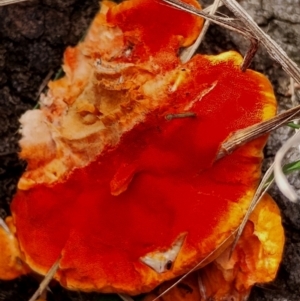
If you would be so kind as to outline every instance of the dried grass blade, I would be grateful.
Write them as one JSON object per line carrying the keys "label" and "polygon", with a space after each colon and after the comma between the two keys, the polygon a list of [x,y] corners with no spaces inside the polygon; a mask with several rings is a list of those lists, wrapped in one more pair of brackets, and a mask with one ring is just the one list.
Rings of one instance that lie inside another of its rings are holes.
{"label": "dried grass blade", "polygon": [[230,251],[229,258],[231,257],[234,250],[242,234],[248,220],[251,214],[263,196],[272,184],[274,182],[274,178],[271,178],[273,173],[274,167],[274,162],[269,168],[262,179],[255,193],[247,211],[239,227],[235,238]]}
{"label": "dried grass blade", "polygon": [[14,4],[27,1],[29,0],[0,0],[0,6],[2,6]]}
{"label": "dried grass blade", "polygon": [[45,78],[41,84],[37,93],[37,96],[35,100],[38,100],[41,94],[47,85],[51,78],[54,73],[54,71],[52,70],[50,70]]}
{"label": "dried grass blade", "polygon": [[124,301],[134,301],[134,299],[128,295],[124,294],[118,294],[119,297]]}
{"label": "dried grass blade", "polygon": [[257,38],[261,44],[263,44],[271,57],[280,64],[287,74],[294,78],[297,83],[300,84],[300,70],[296,64],[291,60],[283,49],[268,35],[257,25],[251,17],[242,7],[237,1],[233,0],[221,0],[227,8],[232,11],[233,14],[246,25],[246,26],[253,34]]}
{"label": "dried grass blade", "polygon": [[287,111],[277,115],[269,120],[256,124],[244,129],[239,130],[235,132],[222,144],[219,152],[217,156],[217,160],[229,154],[236,149],[242,145],[262,135],[270,132],[276,129],[294,118],[300,111],[300,105]]}
{"label": "dried grass blade", "polygon": [[194,7],[179,0],[163,0],[164,2],[182,10],[209,20],[221,26],[239,33],[245,36],[250,39],[256,39],[263,44],[272,58],[280,64],[287,74],[294,78],[297,83],[300,84],[300,70],[296,64],[291,60],[283,49],[269,36],[265,33],[259,27],[253,20],[245,10],[234,0],[221,0],[237,17],[243,24],[242,25],[237,22],[231,22],[234,20],[227,18],[223,18],[207,14],[200,10]]}
{"label": "dried grass blade", "polygon": [[[194,44],[189,47],[185,48],[181,53],[180,58],[183,64],[189,61],[192,57],[200,45],[205,36],[210,24],[210,21],[206,20],[202,29],[198,37],[194,43]],[[222,6],[221,0],[215,0],[213,4],[206,9],[202,10],[210,15],[214,15],[217,10],[220,6]]]}
{"label": "dried grass blade", "polygon": [[217,9],[225,5],[220,1],[215,1],[214,2],[214,3],[208,6],[202,10],[202,11],[206,13],[210,13],[211,11],[215,9],[215,3],[216,2],[218,2],[218,6],[216,8]]}
{"label": "dried grass blade", "polygon": [[11,234],[11,232],[9,228],[5,222],[1,217],[0,219],[0,227],[1,227],[8,233],[6,234]]}
{"label": "dried grass blade", "polygon": [[227,17],[226,18],[213,15],[209,15],[208,13],[203,10],[198,9],[190,5],[179,0],[162,0],[166,3],[174,7],[179,9],[190,13],[203,18],[221,26],[230,30],[235,31],[247,37],[252,39],[256,37],[248,30],[243,26],[245,25],[238,24],[237,20]]}
{"label": "dried grass blade", "polygon": [[199,291],[200,295],[203,300],[207,300],[207,298],[205,288],[203,284],[202,278],[198,270],[197,275],[197,279]]}
{"label": "dried grass blade", "polygon": [[29,300],[30,301],[36,301],[42,294],[47,288],[47,287],[53,278],[55,274],[59,267],[59,265],[60,259],[58,259],[52,266],[49,270],[45,276],[43,280],[40,284],[39,287],[33,295]]}

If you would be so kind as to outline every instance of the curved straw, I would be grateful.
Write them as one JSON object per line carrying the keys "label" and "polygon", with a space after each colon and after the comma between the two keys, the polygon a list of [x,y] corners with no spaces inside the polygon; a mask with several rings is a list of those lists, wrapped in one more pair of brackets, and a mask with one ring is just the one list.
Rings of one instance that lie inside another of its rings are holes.
{"label": "curved straw", "polygon": [[289,122],[294,119],[300,114],[300,105],[295,107],[277,115],[265,121],[261,122],[240,130],[238,130],[230,135],[228,139],[223,142],[218,152],[216,160],[217,160],[231,153],[238,148],[246,143],[250,141],[274,130]]}
{"label": "curved straw", "polygon": [[[190,46],[186,48],[181,52],[180,57],[180,58],[183,64],[189,61],[195,53],[196,52],[205,36],[210,24],[210,20],[206,20],[202,29],[198,37],[194,43]],[[209,14],[210,15],[214,15],[218,8],[224,4],[219,0],[215,0],[213,4],[202,11]]]}

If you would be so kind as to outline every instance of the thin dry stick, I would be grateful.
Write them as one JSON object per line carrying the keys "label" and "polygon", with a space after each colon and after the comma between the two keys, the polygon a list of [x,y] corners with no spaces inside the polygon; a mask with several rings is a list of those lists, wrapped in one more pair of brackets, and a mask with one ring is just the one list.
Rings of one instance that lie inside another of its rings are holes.
{"label": "thin dry stick", "polygon": [[33,295],[29,300],[30,301],[36,301],[43,293],[47,288],[49,284],[53,278],[59,267],[60,257],[52,266],[49,270],[45,276],[43,280],[40,284],[39,287]]}
{"label": "thin dry stick", "polygon": [[270,180],[271,175],[272,176],[274,168],[274,162],[269,168],[265,174],[258,187],[256,190],[254,197],[253,197],[245,215],[239,227],[234,241],[231,248],[229,258],[231,257],[234,250],[242,234],[248,220],[251,214],[264,195],[273,183],[274,182],[274,178]]}
{"label": "thin dry stick", "polygon": [[118,294],[119,297],[124,301],[134,301],[134,299],[130,296],[126,294]]}
{"label": "thin dry stick", "polygon": [[214,3],[203,9],[203,12],[208,13],[209,13],[213,10],[215,9],[215,4],[217,2],[218,2],[218,6],[216,8],[217,9],[223,6],[224,4],[220,1],[214,1]]}
{"label": "thin dry stick", "polygon": [[[183,64],[189,61],[192,57],[200,45],[209,27],[210,23],[210,21],[208,20],[206,20],[202,29],[198,37],[194,43],[194,44],[189,47],[185,48],[181,53],[180,58]],[[222,4],[220,0],[215,0],[213,4],[203,11],[210,13],[208,14],[210,15],[214,15],[217,10]]]}
{"label": "thin dry stick", "polygon": [[264,45],[270,56],[282,66],[283,70],[285,70],[287,74],[294,78],[297,83],[300,84],[300,70],[296,64],[291,60],[283,49],[268,35],[259,27],[249,15],[242,7],[239,3],[234,0],[222,0],[222,1],[228,9],[232,11],[233,14],[247,26],[248,30],[250,30],[259,41],[263,45]]}
{"label": "thin dry stick", "polygon": [[11,232],[9,228],[5,222],[1,217],[0,219],[0,227],[1,227],[8,233],[6,234],[11,234]]}
{"label": "thin dry stick", "polygon": [[52,70],[50,70],[45,78],[41,84],[37,93],[36,99],[34,100],[38,100],[41,94],[47,85],[51,78],[54,73],[54,71]]}
{"label": "thin dry stick", "polygon": [[225,5],[232,11],[243,24],[239,24],[237,20],[227,18],[223,18],[209,15],[198,9],[179,0],[163,0],[164,2],[169,4],[175,7],[188,12],[195,15],[202,17],[211,21],[221,26],[239,33],[243,35],[253,42],[255,39],[265,46],[270,56],[281,65],[288,75],[294,78],[296,82],[300,84],[300,70],[295,63],[291,60],[283,49],[265,33],[262,31],[249,15],[235,0],[222,0]]}
{"label": "thin dry stick", "polygon": [[188,12],[197,16],[203,17],[203,18],[221,26],[230,30],[237,32],[246,37],[250,39],[255,37],[250,31],[246,29],[243,25],[239,24],[238,25],[238,20],[227,17],[221,17],[213,15],[209,15],[208,13],[203,10],[201,10],[190,5],[179,0],[162,0],[166,3],[181,10]]}
{"label": "thin dry stick", "polygon": [[[300,111],[300,106],[297,106],[266,121],[256,125],[251,126],[245,129],[240,130],[234,133],[229,138],[226,142],[222,144],[221,149],[218,155],[217,160],[224,156],[236,149],[242,145],[256,138],[281,126],[294,118]],[[249,217],[264,194],[269,188],[273,181],[274,180],[270,181],[266,186],[266,182],[270,177],[274,168],[273,164],[266,173],[263,178],[252,200],[245,216],[240,226],[235,239],[231,250],[230,257],[243,231],[247,221]]]}
{"label": "thin dry stick", "polygon": [[[295,82],[293,78],[291,76],[290,78],[290,82],[291,98],[291,102],[293,107],[295,107],[300,103],[297,100],[296,92],[295,87]],[[294,123],[299,125],[299,120],[296,120],[292,122],[294,122]],[[300,130],[299,129],[295,129],[295,133],[298,133],[296,132]],[[300,146],[299,149],[300,151]]]}
{"label": "thin dry stick", "polygon": [[[293,145],[300,142],[299,135],[294,135],[277,153],[274,163],[270,167],[265,174],[252,200],[245,216],[239,228],[231,250],[230,257],[241,235],[248,220],[250,215],[253,211],[263,196],[275,180],[282,193],[292,201],[297,201],[298,197],[296,193],[289,185],[283,172],[281,167],[281,163],[284,156],[287,151]],[[284,120],[274,127],[282,126],[282,122],[286,122],[294,118],[294,117],[299,111],[299,106],[298,106],[275,117],[270,121],[266,121],[271,124],[274,123],[273,119]],[[270,180],[273,170],[274,172],[274,178]],[[271,127],[270,130],[274,130]]]}
{"label": "thin dry stick", "polygon": [[291,96],[291,101],[293,106],[296,106],[297,104],[296,98],[297,99],[295,91],[295,82],[293,78],[290,78],[290,82]]}
{"label": "thin dry stick", "polygon": [[[240,130],[232,134],[222,145],[217,157],[219,159],[226,155],[230,153],[244,144],[262,135],[272,131],[277,128],[281,126],[294,118],[300,111],[300,106],[297,106],[266,121],[256,124],[245,129]],[[268,181],[274,169],[273,163],[272,165],[265,174],[260,184],[257,189],[248,209],[246,214],[241,224],[238,229],[238,231],[230,252],[230,258],[236,245],[242,234],[250,215],[253,211],[263,196],[272,184],[274,181],[274,179],[269,182]]]}
{"label": "thin dry stick", "polygon": [[200,295],[203,300],[207,300],[206,291],[202,281],[202,278],[199,271],[197,273],[197,279],[199,291]]}
{"label": "thin dry stick", "polygon": [[233,133],[226,141],[222,143],[219,153],[217,155],[217,160],[225,156],[241,146],[242,145],[260,136],[270,132],[276,129],[293,119],[296,115],[300,113],[300,105],[296,107],[277,115],[269,120],[250,126],[244,129],[239,130]]}
{"label": "thin dry stick", "polygon": [[0,0],[0,6],[3,6],[12,4],[16,4],[16,3],[28,1],[29,0]]}

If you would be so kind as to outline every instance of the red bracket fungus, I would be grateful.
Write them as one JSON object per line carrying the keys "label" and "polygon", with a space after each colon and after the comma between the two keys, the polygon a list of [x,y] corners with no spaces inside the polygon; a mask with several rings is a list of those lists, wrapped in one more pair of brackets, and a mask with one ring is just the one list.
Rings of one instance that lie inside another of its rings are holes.
{"label": "red bracket fungus", "polygon": [[[20,250],[15,251],[26,267],[43,275],[59,258],[59,268],[54,278],[69,289],[136,294],[149,291],[159,284],[187,272],[231,235],[243,218],[259,181],[263,147],[267,137],[256,139],[220,160],[215,161],[221,145],[233,132],[275,116],[276,104],[271,85],[265,77],[253,71],[240,72],[241,56],[233,51],[214,56],[195,55],[189,62],[181,64],[178,54],[181,47],[186,47],[194,41],[202,26],[202,20],[153,0],[131,0],[120,4],[104,1],[83,42],[65,51],[63,68],[65,76],[49,84],[49,91],[40,100],[41,109],[27,112],[22,116],[21,157],[27,160],[28,166],[19,183],[18,190],[11,207],[13,221]],[[215,259],[223,250],[219,250],[206,263]],[[1,269],[0,278],[6,278],[6,269]],[[3,239],[1,248],[9,248]],[[187,0],[194,5],[199,5],[193,0]],[[19,274],[29,270],[24,267]]]}

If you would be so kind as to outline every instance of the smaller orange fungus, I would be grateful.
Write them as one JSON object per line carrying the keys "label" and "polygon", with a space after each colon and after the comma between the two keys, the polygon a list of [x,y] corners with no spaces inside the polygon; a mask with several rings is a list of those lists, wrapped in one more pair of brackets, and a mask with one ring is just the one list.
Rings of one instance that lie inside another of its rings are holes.
{"label": "smaller orange fungus", "polygon": [[1,246],[0,251],[1,249],[0,264],[0,279],[7,280],[11,280],[20,276],[28,273],[30,270],[23,261],[22,255],[19,248],[18,242],[15,236],[16,230],[11,217],[6,218],[6,223],[10,229],[10,233],[6,233],[5,229],[0,226],[0,242]]}

